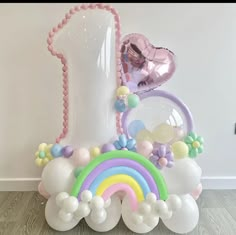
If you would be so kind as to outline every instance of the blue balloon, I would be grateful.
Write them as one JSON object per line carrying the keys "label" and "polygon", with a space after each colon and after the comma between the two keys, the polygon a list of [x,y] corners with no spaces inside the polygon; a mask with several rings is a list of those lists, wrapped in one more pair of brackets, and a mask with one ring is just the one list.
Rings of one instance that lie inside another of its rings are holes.
{"label": "blue balloon", "polygon": [[126,110],[126,106],[124,101],[119,99],[115,101],[115,108],[117,112],[125,112]]}
{"label": "blue balloon", "polygon": [[51,149],[51,153],[54,158],[59,157],[63,155],[62,152],[63,147],[59,144],[54,144]]}
{"label": "blue balloon", "polygon": [[131,122],[128,127],[128,131],[129,135],[133,138],[135,138],[137,134],[140,130],[146,129],[144,123],[140,120],[135,120]]}

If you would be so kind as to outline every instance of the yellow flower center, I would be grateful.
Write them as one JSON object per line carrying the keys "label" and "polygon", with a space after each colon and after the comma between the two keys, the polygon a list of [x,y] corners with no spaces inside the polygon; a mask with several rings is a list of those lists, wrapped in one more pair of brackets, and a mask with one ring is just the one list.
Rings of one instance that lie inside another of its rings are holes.
{"label": "yellow flower center", "polygon": [[192,144],[193,147],[195,148],[199,148],[200,147],[200,143],[198,141],[194,141]]}

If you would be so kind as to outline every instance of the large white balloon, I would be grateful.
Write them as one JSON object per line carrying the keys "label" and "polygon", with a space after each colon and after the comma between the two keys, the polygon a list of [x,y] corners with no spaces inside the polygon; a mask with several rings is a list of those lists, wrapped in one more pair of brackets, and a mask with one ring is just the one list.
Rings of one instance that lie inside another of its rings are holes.
{"label": "large white balloon", "polygon": [[162,171],[162,175],[163,175],[166,182],[169,194],[186,194],[190,193],[197,187],[200,182],[202,171],[201,169],[195,161],[189,158],[183,158],[185,159],[176,160],[175,163],[174,167],[170,168],[164,168]]}
{"label": "large white balloon", "polygon": [[109,207],[107,209],[106,207],[107,216],[106,220],[103,223],[99,224],[94,223],[90,216],[86,217],[85,218],[86,221],[89,227],[96,231],[101,232],[106,232],[112,230],[118,223],[120,219],[121,215],[121,202],[118,196],[115,195],[111,197],[111,203]]}
{"label": "large white balloon", "polygon": [[143,222],[137,224],[136,222],[135,224],[133,218],[132,213],[133,213],[130,206],[130,202],[128,197],[126,196],[125,196],[122,202],[122,217],[125,224],[130,230],[136,233],[147,233],[154,229],[157,225],[159,221],[158,216],[154,222],[156,223],[152,223],[152,226],[149,226],[147,225]]}
{"label": "large white balloon", "polygon": [[45,210],[45,217],[47,222],[50,227],[58,231],[67,231],[73,228],[78,224],[81,219],[79,218],[74,218],[70,221],[69,222],[65,222],[59,217],[59,213],[60,209],[57,205],[56,202],[56,195],[52,195],[47,202]]}
{"label": "large white balloon", "polygon": [[73,184],[75,180],[74,171],[74,167],[72,161],[69,159],[61,157],[59,157],[49,162],[44,169],[42,173],[42,182],[44,186],[46,191],[51,195],[55,193],[66,192],[70,193]]}
{"label": "large white balloon", "polygon": [[67,136],[60,142],[64,145],[69,144],[75,147],[79,145],[87,148],[93,146],[97,146],[106,143],[111,138],[116,135],[116,113],[114,109],[115,93],[117,82],[116,77],[115,28],[114,16],[109,12],[105,10],[93,10],[89,9],[78,12],[72,16],[68,23],[56,36],[53,44],[56,50],[63,53],[68,60],[67,64],[69,76],[69,95],[69,109],[68,122],[69,126]]}
{"label": "large white balloon", "polygon": [[163,223],[165,224],[167,228],[176,233],[182,234],[185,233],[191,232],[196,226],[198,222],[199,218],[199,210],[197,205],[194,199],[188,194],[180,197],[182,202],[182,207],[175,212],[173,212],[172,216],[170,219],[164,220],[163,218]]}

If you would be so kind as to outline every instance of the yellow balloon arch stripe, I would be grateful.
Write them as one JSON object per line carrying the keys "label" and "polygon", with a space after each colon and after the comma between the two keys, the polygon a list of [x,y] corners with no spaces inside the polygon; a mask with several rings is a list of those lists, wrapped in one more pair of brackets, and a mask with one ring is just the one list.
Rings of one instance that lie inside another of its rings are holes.
{"label": "yellow balloon arch stripe", "polygon": [[137,181],[130,176],[121,174],[119,174],[117,175],[111,176],[104,180],[98,187],[96,193],[96,195],[101,196],[103,196],[104,192],[113,185],[116,184],[121,183],[129,185],[133,190],[135,193],[138,202],[140,202],[144,200],[144,194],[140,186]]}

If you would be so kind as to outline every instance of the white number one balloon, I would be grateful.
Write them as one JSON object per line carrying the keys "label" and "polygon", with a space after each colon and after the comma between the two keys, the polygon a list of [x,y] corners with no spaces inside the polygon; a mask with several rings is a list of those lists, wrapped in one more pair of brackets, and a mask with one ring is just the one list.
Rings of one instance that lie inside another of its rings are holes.
{"label": "white number one balloon", "polygon": [[116,36],[119,35],[119,19],[117,13],[110,7],[97,4],[96,9],[91,9],[89,4],[86,9],[76,8],[66,15],[63,22],[57,26],[57,28],[51,31],[51,39],[49,35],[49,51],[62,61],[62,65],[64,62],[64,74],[63,93],[69,97],[63,97],[64,103],[63,120],[64,130],[57,140],[64,145],[68,145],[86,147],[96,146],[107,142],[116,136],[116,114],[114,107],[115,91],[117,87],[117,66],[118,61],[116,53],[117,41]]}

